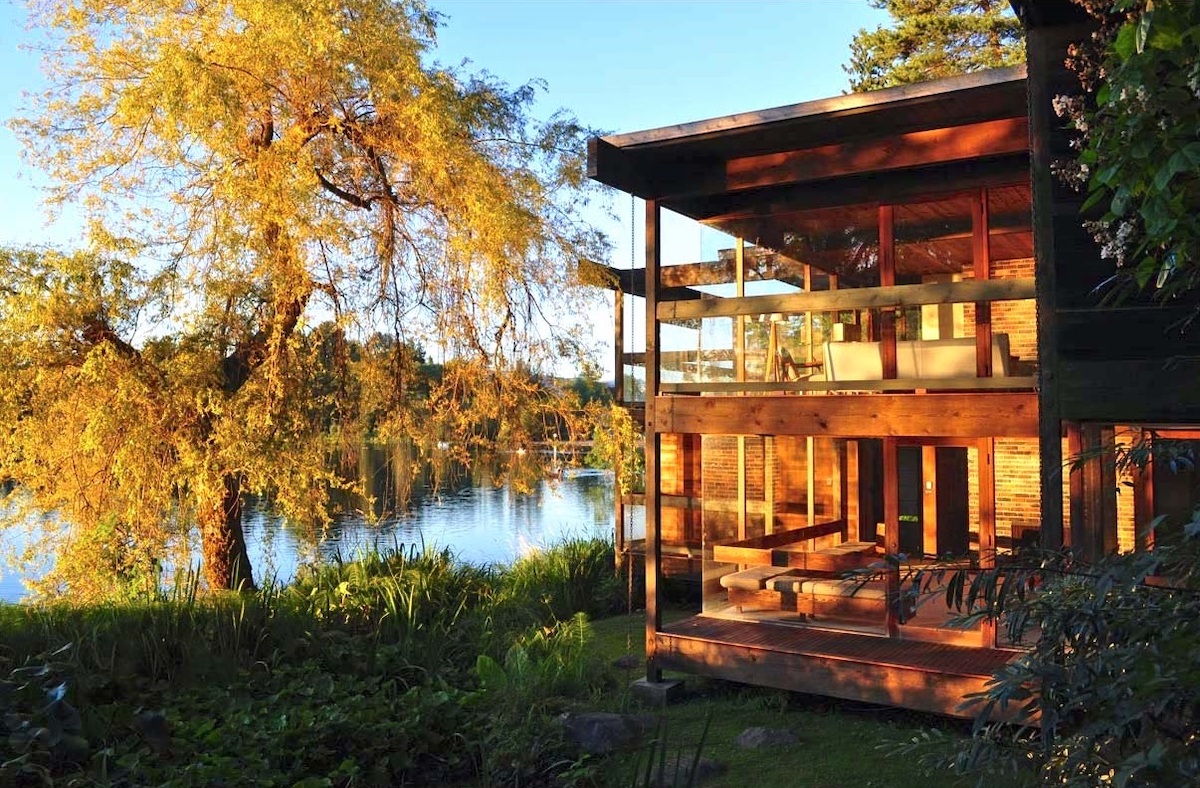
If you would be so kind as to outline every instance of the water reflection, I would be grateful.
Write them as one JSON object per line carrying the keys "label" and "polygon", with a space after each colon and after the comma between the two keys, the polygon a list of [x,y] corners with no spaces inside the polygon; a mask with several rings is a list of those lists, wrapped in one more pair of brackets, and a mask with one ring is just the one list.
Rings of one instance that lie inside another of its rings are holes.
{"label": "water reflection", "polygon": [[[508,562],[538,547],[553,544],[569,537],[612,536],[614,524],[613,478],[610,472],[585,470],[566,472],[561,479],[539,480],[527,486],[528,492],[519,492],[515,483],[496,486],[478,469],[473,476],[462,471],[460,477],[443,476],[435,486],[423,478],[413,480],[407,509],[400,511],[395,492],[383,494],[376,488],[377,521],[372,523],[360,511],[339,516],[322,534],[284,522],[261,501],[251,501],[244,512],[247,547],[258,579],[273,577],[284,583],[293,577],[299,564],[327,560],[339,554],[348,558],[365,549],[414,544],[450,548],[462,560],[475,563]],[[19,575],[0,562],[0,601],[16,601],[26,594]],[[18,530],[0,531],[0,556],[23,547],[24,534]],[[387,462],[384,473],[394,478],[394,466]]]}

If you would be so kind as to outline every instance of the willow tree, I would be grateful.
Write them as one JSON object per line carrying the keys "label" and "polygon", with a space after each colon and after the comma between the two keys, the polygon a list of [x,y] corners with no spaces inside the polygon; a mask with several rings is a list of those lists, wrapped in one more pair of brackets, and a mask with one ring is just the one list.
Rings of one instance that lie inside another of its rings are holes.
{"label": "willow tree", "polygon": [[861,29],[851,42],[851,62],[843,68],[850,76],[852,91],[864,91],[941,78],[991,68],[1013,65],[1024,62],[1023,31],[1007,0],[868,0],[873,7],[887,11],[893,23],[888,27],[879,26],[874,30]]}
{"label": "willow tree", "polygon": [[[598,237],[577,218],[585,195],[579,126],[562,115],[540,123],[531,116],[534,87],[508,88],[489,76],[441,66],[433,58],[438,20],[419,0],[217,0],[205,4],[184,0],[66,0],[31,4],[32,29],[46,31],[44,63],[51,87],[15,125],[29,158],[52,176],[51,203],[75,201],[88,216],[90,247],[84,254],[8,253],[0,297],[0,355],[5,369],[3,475],[19,481],[37,506],[57,510],[72,526],[67,547],[99,543],[107,551],[154,550],[179,522],[197,523],[206,579],[215,589],[253,582],[240,521],[245,493],[269,494],[292,518],[321,519],[330,486],[328,433],[351,406],[337,400],[337,387],[312,386],[321,362],[310,326],[329,320],[343,333],[385,331],[402,341],[437,348],[455,367],[435,396],[439,421],[481,439],[521,439],[508,420],[527,405],[529,373],[574,343],[555,315],[580,313],[573,261],[597,253]],[[403,364],[371,396],[378,407],[403,402]],[[426,422],[389,414],[391,422],[418,431]]]}

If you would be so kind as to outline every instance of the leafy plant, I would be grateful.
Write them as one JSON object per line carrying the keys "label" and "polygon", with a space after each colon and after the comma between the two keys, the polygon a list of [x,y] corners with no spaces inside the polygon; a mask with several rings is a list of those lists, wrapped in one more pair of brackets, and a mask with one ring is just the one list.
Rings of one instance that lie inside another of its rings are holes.
{"label": "leafy plant", "polygon": [[1094,40],[1074,48],[1072,62],[1087,96],[1059,97],[1056,108],[1079,132],[1077,160],[1061,163],[1060,170],[1066,180],[1088,191],[1083,208],[1096,218],[1087,225],[1101,247],[1101,254],[1115,263],[1120,296],[1148,288],[1156,288],[1161,297],[1177,297],[1192,292],[1200,281],[1194,250],[1200,238],[1200,144],[1194,131],[1200,123],[1200,6],[1190,0],[1076,0],[1100,22]]}
{"label": "leafy plant", "polygon": [[980,706],[973,737],[955,758],[954,765],[962,771],[1023,776],[1030,782],[1058,785],[1177,786],[1200,781],[1200,671],[1200,521],[1190,523],[1181,539],[1159,544],[1155,551],[1111,556],[1083,563],[1069,553],[1029,552],[1005,568],[968,575],[959,570],[946,586],[948,602],[968,619],[989,617],[1001,620],[1012,640],[1032,639],[1032,647],[998,673],[984,693],[973,699]]}

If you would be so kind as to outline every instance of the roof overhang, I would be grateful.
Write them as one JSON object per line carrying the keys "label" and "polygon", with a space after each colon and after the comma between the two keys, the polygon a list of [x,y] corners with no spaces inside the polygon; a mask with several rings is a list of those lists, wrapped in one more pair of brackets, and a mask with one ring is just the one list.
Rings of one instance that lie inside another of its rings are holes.
{"label": "roof overhang", "polygon": [[642,198],[661,200],[666,207],[705,221],[695,206],[709,198],[846,177],[861,178],[883,170],[912,169],[946,163],[934,160],[898,159],[892,154],[897,146],[938,151],[946,129],[965,129],[986,141],[976,148],[987,151],[983,158],[1015,154],[1027,157],[1025,69],[1023,65],[870,92],[850,94],[787,106],[589,140],[588,173],[591,178]]}

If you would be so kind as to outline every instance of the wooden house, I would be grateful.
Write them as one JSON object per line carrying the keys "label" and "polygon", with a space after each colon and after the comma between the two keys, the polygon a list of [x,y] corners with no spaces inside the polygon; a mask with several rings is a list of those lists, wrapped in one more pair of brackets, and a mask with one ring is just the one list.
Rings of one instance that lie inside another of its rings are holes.
{"label": "wooden house", "polygon": [[[904,554],[914,563],[954,559],[985,569],[1024,542],[1069,543],[1094,552],[1137,547],[1137,529],[1155,514],[1196,504],[1194,479],[1147,469],[1118,480],[1110,449],[1147,432],[1187,448],[1200,434],[1200,396],[1179,396],[1178,371],[1200,364],[1200,348],[1163,337],[1175,316],[1150,305],[1113,310],[1096,307],[1094,288],[1111,271],[1079,224],[1079,196],[1054,181],[1049,162],[1068,151],[1069,132],[1051,110],[1052,97],[1073,87],[1062,63],[1066,45],[1088,33],[1087,21],[1065,3],[1016,4],[1029,31],[1029,65],[590,140],[589,175],[645,201],[645,266],[617,272],[617,391],[643,390],[646,457],[645,522],[648,676],[673,668],[743,682],[951,714],[1018,650],[988,622],[968,630],[946,627],[944,604],[908,609],[899,601],[900,569],[885,564],[869,581],[843,579],[845,571],[879,564],[883,554]],[[695,568],[703,586],[699,614],[665,623],[661,615],[663,566],[671,559]],[[675,261],[664,238],[680,224],[695,227],[707,259]],[[643,317],[644,345],[630,353],[624,311]],[[1109,452],[1064,470],[1065,458],[1099,448]]]}

